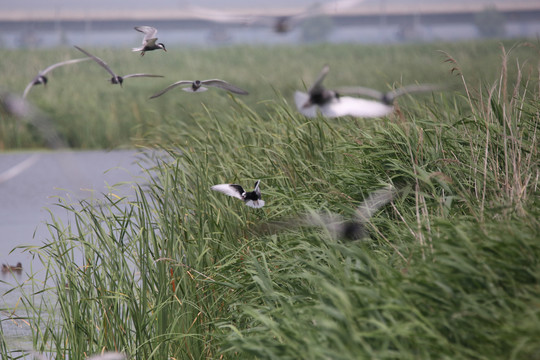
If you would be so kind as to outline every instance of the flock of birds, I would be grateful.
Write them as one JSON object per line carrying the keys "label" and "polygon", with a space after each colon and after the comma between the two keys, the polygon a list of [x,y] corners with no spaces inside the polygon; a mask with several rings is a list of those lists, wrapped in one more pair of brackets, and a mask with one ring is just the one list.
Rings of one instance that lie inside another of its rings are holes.
{"label": "flock of birds", "polygon": [[[348,116],[367,118],[382,117],[391,113],[394,109],[394,102],[396,98],[405,94],[440,90],[441,86],[428,84],[406,86],[386,93],[363,87],[344,87],[330,90],[325,88],[322,84],[330,69],[329,65],[325,65],[313,84],[306,92],[296,91],[294,97],[297,110],[306,117],[315,117],[319,115],[330,118]],[[364,224],[374,211],[390,201],[396,193],[395,189],[390,187],[377,191],[369,196],[359,207],[353,219],[346,220],[335,214],[329,213],[314,213],[306,215],[292,221],[281,222],[281,225],[292,224],[303,226],[317,225],[325,227],[334,236],[347,239],[357,239],[361,237]],[[22,96],[24,100],[33,87],[40,84],[46,85],[48,81],[47,74],[58,67],[92,60],[107,71],[111,76],[110,83],[122,85],[123,81],[128,78],[147,77],[163,77],[159,75],[140,73],[119,75],[102,59],[90,53],[79,46],[74,47],[88,57],[73,59],[54,64],[39,72],[26,87]],[[214,87],[239,95],[248,95],[248,92],[226,81],[219,79],[207,80],[181,80],[173,83],[164,89],[152,95],[150,99],[156,98],[177,87],[181,87],[183,91],[196,93],[206,91],[208,87]],[[247,191],[239,184],[220,184],[212,186],[211,189],[241,200],[248,206],[254,208],[260,208],[264,206],[260,189],[260,179],[255,184],[253,191]],[[143,56],[146,52],[158,50],[167,51],[165,45],[157,40],[157,30],[150,26],[138,26],[134,29],[144,34],[141,46],[131,49]],[[371,97],[371,100],[355,96]]]}

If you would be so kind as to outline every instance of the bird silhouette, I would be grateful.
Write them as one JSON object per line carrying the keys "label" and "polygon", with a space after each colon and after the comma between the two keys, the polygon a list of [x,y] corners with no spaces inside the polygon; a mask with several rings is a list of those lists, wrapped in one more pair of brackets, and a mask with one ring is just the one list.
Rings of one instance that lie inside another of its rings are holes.
{"label": "bird silhouette", "polygon": [[78,50],[82,52],[91,58],[113,76],[110,80],[112,84],[118,84],[122,85],[124,79],[134,77],[164,77],[161,75],[155,75],[143,73],[130,74],[122,76],[115,74],[112,70],[107,64],[107,63],[98,57],[91,54],[85,50],[77,46],[75,46]]}
{"label": "bird silhouette", "polygon": [[223,80],[218,79],[202,80],[201,82],[200,80],[191,81],[193,80],[181,80],[174,83],[170,85],[166,88],[155,94],[149,98],[152,99],[160,96],[172,89],[179,86],[186,85],[182,90],[188,92],[201,92],[209,90],[201,85],[220,88],[236,94],[243,95],[248,95],[248,92],[229,83]]}
{"label": "bird silhouette", "polygon": [[23,93],[22,97],[25,98],[33,86],[41,84],[45,86],[48,82],[48,77],[45,75],[54,69],[65,65],[72,64],[88,60],[91,58],[80,58],[78,59],[73,59],[60,62],[54,64],[40,71],[26,87]]}
{"label": "bird silhouette", "polygon": [[141,56],[145,56],[144,55],[146,51],[151,51],[161,49],[167,51],[164,44],[156,42],[158,38],[156,37],[157,31],[154,27],[146,26],[138,26],[134,28],[134,29],[145,34],[142,41],[142,46],[137,48],[133,48],[132,51],[136,52],[141,51]]}
{"label": "bird silhouette", "polygon": [[[313,85],[308,89],[307,93],[296,91],[294,97],[297,108],[299,112],[308,117],[317,117],[317,110],[325,117],[331,118],[345,116],[350,116],[364,118],[371,118],[382,117],[387,115],[394,111],[394,100],[398,97],[406,94],[435,91],[443,88],[442,86],[429,84],[410,85],[385,93],[372,89],[364,87],[341,87],[334,90],[329,90],[323,87],[322,83],[329,71],[329,66],[325,65]],[[343,96],[343,94],[373,97],[377,100],[371,100],[347,96]]]}
{"label": "bird silhouette", "polygon": [[212,186],[211,189],[239,199],[243,200],[247,206],[254,208],[258,208],[263,207],[265,203],[262,199],[261,193],[259,188],[260,180],[255,182],[254,191],[248,192],[245,191],[242,186],[235,184],[220,184]]}
{"label": "bird silhouette", "polygon": [[340,239],[352,241],[361,239],[367,236],[366,225],[374,214],[382,207],[391,201],[396,196],[396,189],[392,186],[389,186],[375,191],[369,194],[365,200],[356,208],[352,217],[347,218],[339,214],[327,211],[313,211],[286,219],[263,224],[260,229],[264,232],[273,232],[291,229],[301,227],[318,227],[322,228],[329,234],[332,239]]}

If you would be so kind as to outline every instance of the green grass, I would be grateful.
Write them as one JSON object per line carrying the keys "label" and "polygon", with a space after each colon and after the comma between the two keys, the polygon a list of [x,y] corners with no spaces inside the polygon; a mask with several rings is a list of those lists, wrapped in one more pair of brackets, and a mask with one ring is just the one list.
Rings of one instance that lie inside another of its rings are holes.
{"label": "green grass", "polygon": [[[159,151],[142,154],[141,165],[148,170],[149,183],[136,188],[137,199],[121,199],[112,194],[99,203],[62,204],[75,218],[69,225],[50,219],[51,242],[39,249],[29,249],[48,266],[47,293],[56,300],[37,303],[30,294],[23,299],[30,312],[36,350],[53,352],[59,358],[80,359],[104,349],[122,351],[137,359],[257,358],[262,359],[456,359],[519,359],[540,357],[540,279],[538,131],[539,127],[538,55],[533,48],[515,47],[508,56],[495,42],[443,45],[449,57],[436,52],[434,45],[367,47],[316,46],[299,49],[279,48],[283,55],[298,56],[289,68],[268,58],[271,50],[240,48],[197,51],[203,60],[187,57],[185,65],[206,69],[203,62],[224,59],[217,67],[239,62],[229,80],[253,91],[256,100],[234,98],[215,92],[207,101],[178,105],[185,94],[163,98],[158,104],[166,108],[140,111],[142,122],[160,113],[163,118],[140,143],[145,144],[160,139]],[[381,120],[304,118],[291,107],[290,93],[304,80],[309,83],[325,61],[333,65],[327,85],[344,85],[358,74],[365,73],[365,85],[383,88],[399,78],[403,84],[452,78],[462,86],[456,91],[402,99],[397,113]],[[299,228],[272,234],[261,233],[260,224],[316,208],[347,214],[373,190],[391,183],[402,190],[397,198],[375,215],[368,225],[369,238],[356,242],[335,241],[318,229]],[[266,206],[258,211],[244,206],[239,200],[208,190],[213,183],[234,182],[249,186],[259,178]],[[276,85],[273,90],[238,70],[250,64]],[[434,57],[433,63],[405,72],[412,65],[404,55]],[[147,95],[148,87],[105,90],[121,94],[122,98]],[[347,64],[347,72],[340,72],[337,64]],[[493,54],[490,63],[475,63]],[[43,317],[43,308],[58,317]],[[0,346],[7,359],[9,349]]]}
{"label": "green grass", "polygon": [[[176,140],[167,138],[168,127],[180,125],[191,128],[198,119],[205,114],[204,105],[234,117],[236,109],[226,93],[215,89],[202,94],[188,94],[177,89],[157,99],[148,100],[151,95],[180,79],[193,80],[197,79],[222,78],[250,91],[250,96],[238,98],[265,119],[282,96],[290,101],[294,91],[310,84],[325,63],[331,64],[331,72],[325,82],[328,87],[358,85],[384,90],[396,86],[419,82],[455,84],[460,82],[449,70],[455,65],[444,62],[447,56],[438,50],[445,51],[459,61],[459,66],[474,88],[480,81],[489,86],[497,81],[501,53],[500,43],[492,41],[451,44],[391,45],[319,45],[296,47],[261,47],[239,46],[217,49],[172,49],[168,52],[152,53],[142,58],[129,50],[87,49],[104,59],[119,74],[145,72],[164,75],[164,79],[127,79],[123,88],[108,83],[109,75],[98,65],[90,61],[59,68],[50,73],[47,89],[40,85],[33,88],[27,98],[43,109],[53,119],[56,129],[70,147],[87,149],[127,147],[137,145],[170,144]],[[29,81],[42,69],[61,60],[85,56],[74,48],[59,48],[48,50],[8,50],[3,52],[0,73],[11,74],[3,80],[2,89],[21,94]],[[45,141],[31,125],[20,126],[16,120],[1,114],[0,129],[0,149],[10,149],[47,146]],[[516,59],[537,59],[537,49],[519,45],[511,54],[510,65]],[[516,67],[509,66],[509,77],[515,78]],[[534,60],[525,66],[525,70],[534,69]],[[506,43],[508,48],[514,44]]]}

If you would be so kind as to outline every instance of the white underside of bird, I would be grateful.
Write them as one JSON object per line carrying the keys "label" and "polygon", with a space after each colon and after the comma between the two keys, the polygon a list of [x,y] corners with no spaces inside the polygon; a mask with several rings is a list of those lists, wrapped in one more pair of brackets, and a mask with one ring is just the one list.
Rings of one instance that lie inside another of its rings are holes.
{"label": "white underside of bird", "polygon": [[[254,208],[260,208],[265,205],[265,201],[261,199],[256,200],[246,199],[246,192],[243,188],[241,192],[237,185],[225,184],[219,184],[211,187],[212,190],[217,191],[244,201],[245,205]],[[258,185],[255,189],[258,190]]]}
{"label": "white underside of bird", "polygon": [[246,205],[253,208],[260,208],[264,206],[265,205],[265,201],[261,199],[257,200],[247,200],[245,201],[245,205]]}
{"label": "white underside of bird", "polygon": [[190,85],[190,87],[181,88],[181,90],[188,92],[203,92],[208,90],[208,88],[202,86],[196,89],[193,89]]}
{"label": "white underside of bird", "polygon": [[367,99],[342,96],[336,98],[321,106],[309,103],[310,96],[306,93],[295,91],[295,102],[298,110],[304,115],[308,117],[316,117],[318,109],[323,116],[330,118],[346,116],[350,116],[362,118],[372,118],[383,117],[391,113],[394,109],[394,107],[375,100],[367,100]]}

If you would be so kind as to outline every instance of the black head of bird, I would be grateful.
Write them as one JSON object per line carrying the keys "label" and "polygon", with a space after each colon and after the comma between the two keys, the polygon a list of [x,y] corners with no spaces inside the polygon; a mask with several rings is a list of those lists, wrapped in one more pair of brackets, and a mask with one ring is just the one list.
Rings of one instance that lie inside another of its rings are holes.
{"label": "black head of bird", "polygon": [[110,80],[111,83],[114,84],[119,84],[121,87],[123,83],[123,77],[119,76],[113,76]]}

